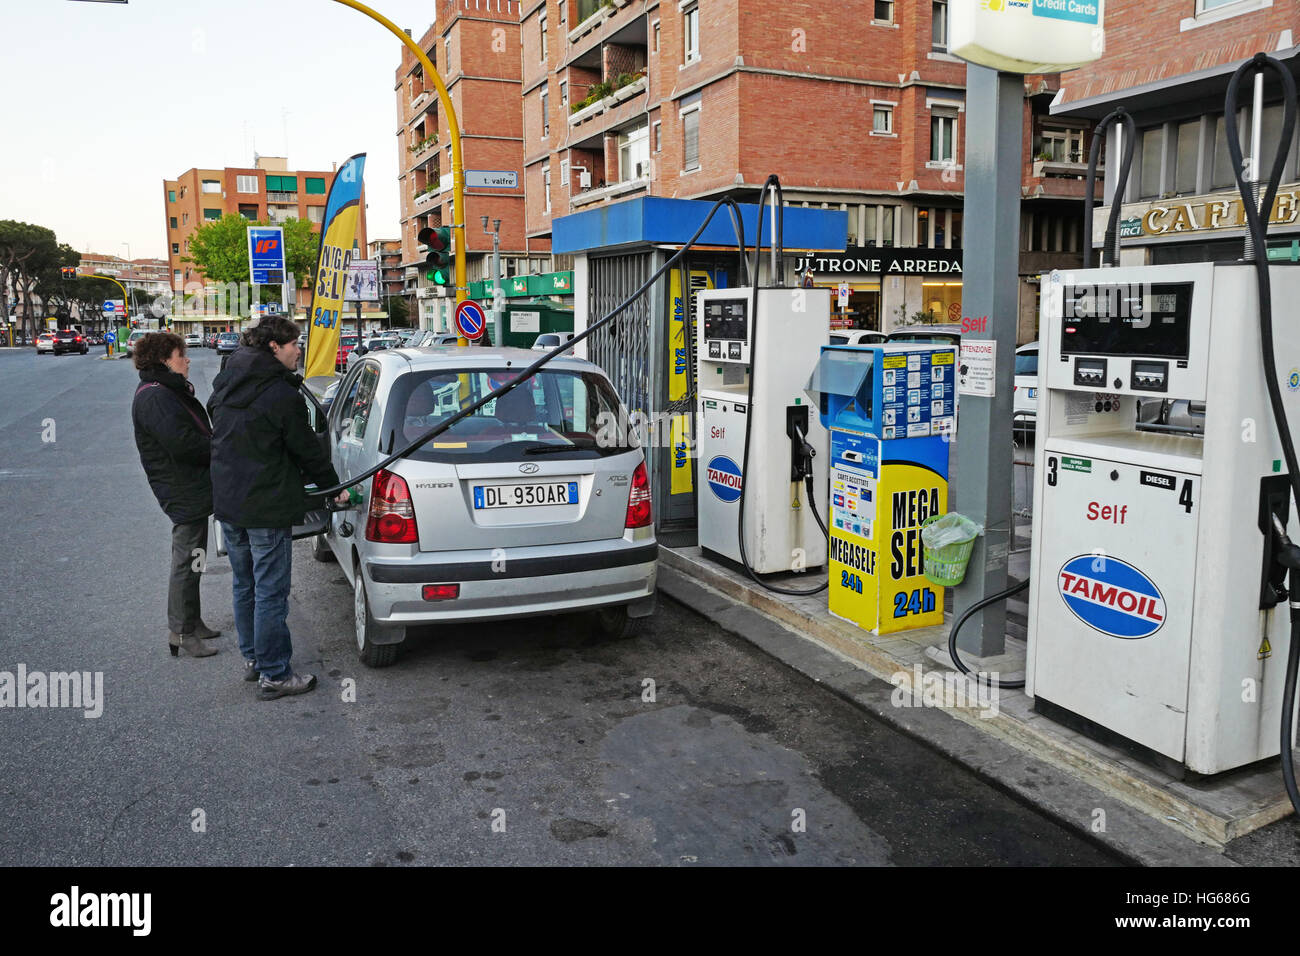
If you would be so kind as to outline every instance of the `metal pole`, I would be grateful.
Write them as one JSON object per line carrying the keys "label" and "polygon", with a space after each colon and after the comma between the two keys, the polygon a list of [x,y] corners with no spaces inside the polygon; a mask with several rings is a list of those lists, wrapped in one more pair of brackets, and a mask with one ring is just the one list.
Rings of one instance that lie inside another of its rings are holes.
{"label": "metal pole", "polygon": [[[1010,539],[1013,482],[1012,399],[1013,365],[1018,323],[1018,278],[1024,88],[1023,77],[969,64],[967,71],[967,140],[965,146],[964,222],[968,224],[963,266],[963,313],[973,319],[988,319],[982,326],[988,331],[963,333],[963,347],[971,340],[991,340],[995,351],[993,397],[962,392],[956,459],[953,468],[957,510],[985,527],[985,533],[977,538],[964,582],[954,590],[953,614],[958,616],[987,595],[1006,589]],[[974,618],[959,634],[959,648],[979,658],[1002,654],[1005,646],[1005,602],[997,602]]]}
{"label": "metal pole", "polygon": [[504,319],[500,305],[502,296],[501,281],[501,268],[499,246],[499,219],[493,231],[493,252],[492,263],[493,285],[494,345],[501,346],[504,341]]}

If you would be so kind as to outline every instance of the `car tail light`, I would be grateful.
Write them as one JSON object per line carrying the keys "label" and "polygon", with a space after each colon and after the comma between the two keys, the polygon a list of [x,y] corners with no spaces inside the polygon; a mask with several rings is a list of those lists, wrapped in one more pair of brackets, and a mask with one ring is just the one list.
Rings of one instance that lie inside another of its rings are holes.
{"label": "car tail light", "polygon": [[625,528],[638,528],[650,525],[652,520],[651,492],[646,468],[643,461],[637,465],[632,478],[625,524]]}
{"label": "car tail light", "polygon": [[386,543],[414,543],[418,541],[418,532],[408,485],[402,477],[382,469],[373,478],[365,540]]}
{"label": "car tail light", "polygon": [[458,598],[459,594],[459,584],[438,584],[436,585],[424,585],[422,588],[422,598],[426,601],[438,601]]}

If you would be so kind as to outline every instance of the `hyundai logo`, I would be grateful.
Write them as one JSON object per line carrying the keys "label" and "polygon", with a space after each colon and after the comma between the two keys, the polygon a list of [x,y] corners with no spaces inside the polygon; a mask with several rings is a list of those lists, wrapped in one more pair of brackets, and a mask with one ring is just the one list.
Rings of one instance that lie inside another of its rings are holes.
{"label": "hyundai logo", "polygon": [[535,474],[539,469],[539,464],[531,462],[527,462],[519,465],[519,471],[524,474]]}

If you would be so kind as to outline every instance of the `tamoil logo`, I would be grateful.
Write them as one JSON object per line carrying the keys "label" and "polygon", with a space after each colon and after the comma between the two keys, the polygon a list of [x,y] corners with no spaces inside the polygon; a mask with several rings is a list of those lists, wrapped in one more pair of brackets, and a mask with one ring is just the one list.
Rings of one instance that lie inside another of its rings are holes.
{"label": "tamoil logo", "polygon": [[740,467],[732,460],[725,456],[716,456],[706,464],[706,479],[710,489],[719,500],[729,503],[739,499],[743,481]]}
{"label": "tamoil logo", "polygon": [[1109,636],[1126,639],[1141,639],[1156,633],[1164,623],[1166,610],[1162,595],[1155,583],[1140,569],[1117,558],[1092,554],[1073,557],[1065,563],[1058,574],[1058,589],[1063,600],[1072,613],[1085,624]]}

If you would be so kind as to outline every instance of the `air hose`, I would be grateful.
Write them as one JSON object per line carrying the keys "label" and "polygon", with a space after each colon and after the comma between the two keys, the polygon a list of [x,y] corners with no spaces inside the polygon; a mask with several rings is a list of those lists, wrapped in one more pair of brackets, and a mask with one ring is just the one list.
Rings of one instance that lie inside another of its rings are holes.
{"label": "air hose", "polygon": [[[818,587],[803,590],[782,587],[762,580],[753,569],[748,559],[745,543],[745,514],[746,492],[749,482],[749,461],[753,415],[754,378],[753,369],[757,368],[758,281],[764,210],[771,194],[775,191],[775,210],[776,224],[772,238],[774,270],[769,279],[772,288],[781,285],[779,266],[782,251],[783,221],[783,195],[778,177],[770,174],[765,182],[760,193],[751,279],[750,314],[751,318],[750,355],[751,372],[748,384],[746,425],[741,467],[742,477],[740,495],[738,501],[739,515],[737,524],[739,552],[745,572],[755,583],[772,592],[790,596],[811,596],[829,588],[829,575]],[[828,535],[826,526],[817,509],[814,492],[815,484],[811,467],[804,477],[811,509],[822,532]]]}
{"label": "air hose", "polygon": [[[1267,222],[1260,217],[1260,208],[1270,211],[1280,182],[1296,122],[1296,87],[1290,72],[1276,59],[1262,52],[1238,66],[1229,83],[1225,98],[1225,131],[1236,182],[1242,199],[1251,245],[1249,251],[1255,267],[1258,287],[1262,362],[1271,406],[1282,446],[1293,497],[1300,515],[1300,469],[1277,376],[1272,317],[1271,286],[1267,256]],[[1259,181],[1260,156],[1253,156],[1254,183],[1248,183],[1244,177],[1242,152],[1237,125],[1238,91],[1241,78],[1252,69],[1261,74],[1266,67],[1278,75],[1284,90],[1283,104],[1284,116],[1279,143],[1266,189],[1257,207],[1253,188]],[[1300,791],[1297,787],[1292,750],[1298,670],[1300,666],[1300,568],[1288,567],[1291,630],[1281,712],[1280,751],[1284,782],[1293,808],[1300,815]],[[1274,534],[1284,551],[1292,548],[1283,528],[1275,528]]]}

